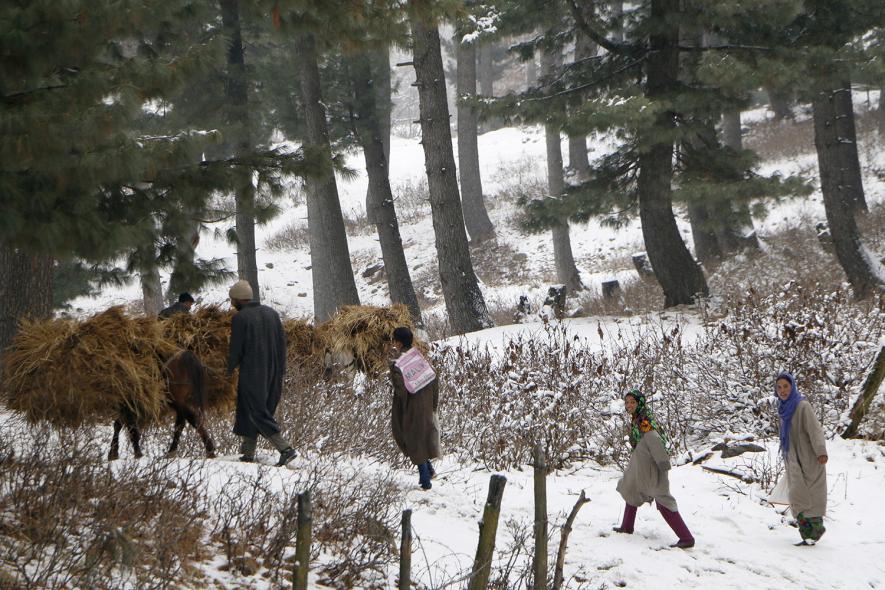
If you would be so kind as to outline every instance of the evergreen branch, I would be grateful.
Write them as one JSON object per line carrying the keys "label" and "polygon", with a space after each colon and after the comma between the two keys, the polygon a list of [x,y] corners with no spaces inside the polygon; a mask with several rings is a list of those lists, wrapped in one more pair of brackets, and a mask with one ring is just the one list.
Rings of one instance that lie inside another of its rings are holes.
{"label": "evergreen branch", "polygon": [[765,52],[774,51],[773,47],[749,45],[737,44],[720,44],[718,45],[694,46],[678,45],[677,47],[680,51],[695,52],[697,53],[702,52],[722,50],[739,50]]}
{"label": "evergreen branch", "polygon": [[565,0],[573,17],[581,30],[592,40],[600,46],[612,53],[622,55],[632,55],[639,49],[636,45],[620,43],[615,42],[608,39],[593,28],[587,20],[577,4],[575,0]]}
{"label": "evergreen branch", "polygon": [[24,91],[2,96],[2,101],[6,103],[14,103],[32,95],[42,92],[46,92],[67,87],[70,85],[64,84],[57,84],[59,85],[54,85],[36,88]]}
{"label": "evergreen branch", "polygon": [[555,98],[569,95],[587,90],[615,77],[615,76],[641,64],[646,59],[646,53],[639,57],[619,68],[611,72],[605,76],[577,86],[560,91],[556,93],[539,97],[534,97],[526,98],[524,102],[536,102],[549,100]]}

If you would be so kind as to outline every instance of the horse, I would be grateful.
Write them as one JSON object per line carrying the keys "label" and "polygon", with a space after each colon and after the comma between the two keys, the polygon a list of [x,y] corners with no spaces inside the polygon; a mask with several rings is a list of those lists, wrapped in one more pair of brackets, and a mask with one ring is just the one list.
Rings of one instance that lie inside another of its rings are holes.
{"label": "horse", "polygon": [[[206,368],[192,351],[184,350],[175,355],[162,366],[166,383],[167,402],[176,415],[175,427],[172,442],[165,456],[170,457],[176,454],[182,432],[187,421],[197,431],[204,445],[207,458],[215,458],[215,446],[204,425],[204,412],[207,402],[205,383],[206,377]],[[118,418],[114,422],[114,432],[108,459],[114,460],[119,458],[119,435],[122,427],[126,426],[136,459],[141,458],[140,433],[136,416],[129,407],[121,407]]]}

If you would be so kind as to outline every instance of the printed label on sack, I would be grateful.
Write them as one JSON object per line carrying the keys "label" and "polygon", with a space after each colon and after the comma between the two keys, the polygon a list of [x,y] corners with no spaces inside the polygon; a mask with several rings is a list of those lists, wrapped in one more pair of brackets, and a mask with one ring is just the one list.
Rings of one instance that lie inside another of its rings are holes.
{"label": "printed label on sack", "polygon": [[435,373],[428,362],[417,348],[413,348],[402,354],[395,362],[395,366],[400,369],[404,379],[404,383],[408,392],[414,394],[433,381],[436,377]]}

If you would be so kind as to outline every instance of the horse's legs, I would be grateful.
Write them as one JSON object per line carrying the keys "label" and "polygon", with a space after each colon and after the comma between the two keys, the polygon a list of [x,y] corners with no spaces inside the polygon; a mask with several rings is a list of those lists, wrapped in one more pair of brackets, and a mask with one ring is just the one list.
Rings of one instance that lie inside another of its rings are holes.
{"label": "horse's legs", "polygon": [[123,423],[119,418],[114,421],[114,431],[112,440],[111,444],[111,448],[108,456],[108,460],[115,460],[119,458],[119,436]]}
{"label": "horse's legs", "polygon": [[187,421],[196,429],[203,442],[205,449],[207,458],[215,458],[216,456],[214,443],[205,427],[202,412],[188,412],[186,416]]}
{"label": "horse's legs", "polygon": [[142,452],[140,446],[140,432],[137,425],[135,416],[130,412],[124,412],[124,420],[128,431],[131,444],[132,445],[134,454],[136,458],[142,458]]}
{"label": "horse's legs", "polygon": [[186,422],[185,417],[180,410],[176,409],[176,417],[173,438],[170,446],[167,452],[167,456],[173,456],[177,451],[180,440],[180,438]]}

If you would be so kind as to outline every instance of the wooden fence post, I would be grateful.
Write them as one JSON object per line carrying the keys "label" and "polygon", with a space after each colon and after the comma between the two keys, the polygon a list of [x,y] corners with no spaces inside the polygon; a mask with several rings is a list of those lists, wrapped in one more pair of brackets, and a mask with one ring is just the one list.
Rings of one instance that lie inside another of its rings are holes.
{"label": "wooden fence post", "polygon": [[533,590],[547,590],[547,564],[548,560],[547,551],[548,545],[546,479],[546,460],[544,450],[540,443],[536,443],[533,451],[534,475],[534,538],[535,542],[533,566]]}
{"label": "wooden fence post", "polygon": [[411,518],[412,512],[409,508],[402,512],[402,531],[400,553],[399,583],[398,590],[409,590],[410,586],[411,550],[412,537],[411,528]]}
{"label": "wooden fence post", "polygon": [[506,477],[496,474],[491,476],[488,495],[483,514],[483,519],[479,524],[480,532],[477,550],[472,571],[468,585],[468,590],[486,590],[491,572],[491,563],[493,554],[503,492],[506,481]]}
{"label": "wooden fence post", "polygon": [[308,490],[298,495],[298,508],[297,525],[296,548],[296,562],[294,576],[294,590],[307,590],[310,555],[312,515],[310,491]]}

